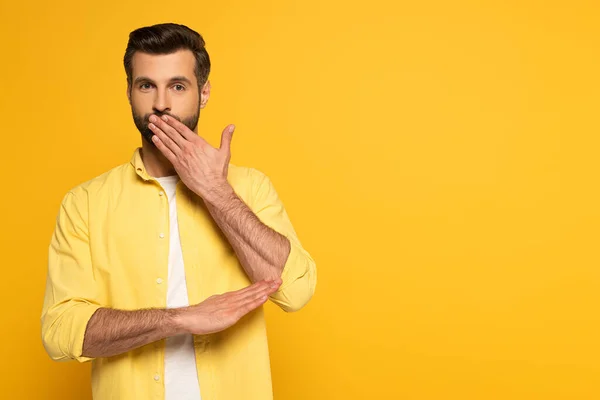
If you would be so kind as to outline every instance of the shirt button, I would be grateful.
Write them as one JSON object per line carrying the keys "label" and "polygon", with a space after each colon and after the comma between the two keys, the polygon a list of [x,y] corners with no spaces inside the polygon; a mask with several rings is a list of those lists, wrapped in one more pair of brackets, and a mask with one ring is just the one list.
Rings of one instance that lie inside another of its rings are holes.
{"label": "shirt button", "polygon": [[163,192],[159,192],[159,196],[163,196]]}
{"label": "shirt button", "polygon": [[161,239],[164,238],[164,233],[160,233],[159,236]]}
{"label": "shirt button", "polygon": [[161,278],[157,278],[156,281],[159,285],[160,284],[163,282],[163,279]]}
{"label": "shirt button", "polygon": [[160,377],[157,373],[155,376],[154,374],[154,379],[155,381],[159,381],[160,379]]}

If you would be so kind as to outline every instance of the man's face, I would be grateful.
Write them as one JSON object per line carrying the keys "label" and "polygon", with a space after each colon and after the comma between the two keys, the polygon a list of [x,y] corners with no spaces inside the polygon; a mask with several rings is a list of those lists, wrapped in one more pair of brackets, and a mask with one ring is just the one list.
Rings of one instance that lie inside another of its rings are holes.
{"label": "man's face", "polygon": [[154,134],[148,127],[150,115],[155,115],[159,117],[166,114],[178,120],[187,126],[192,131],[196,132],[200,110],[205,105],[209,93],[205,89],[199,94],[197,80],[194,72],[195,66],[195,59],[192,52],[188,50],[180,50],[171,54],[155,55],[139,52],[135,53],[132,60],[132,86],[128,88],[128,96],[135,125],[148,143],[155,146],[151,139]]}

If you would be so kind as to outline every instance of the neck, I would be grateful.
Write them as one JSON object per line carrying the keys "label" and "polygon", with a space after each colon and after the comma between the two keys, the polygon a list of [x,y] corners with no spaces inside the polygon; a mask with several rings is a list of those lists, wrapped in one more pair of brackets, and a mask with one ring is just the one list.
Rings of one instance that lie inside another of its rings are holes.
{"label": "neck", "polygon": [[155,178],[170,176],[177,174],[171,162],[154,146],[150,144],[144,139],[142,137],[142,146],[141,157],[147,172],[151,176]]}

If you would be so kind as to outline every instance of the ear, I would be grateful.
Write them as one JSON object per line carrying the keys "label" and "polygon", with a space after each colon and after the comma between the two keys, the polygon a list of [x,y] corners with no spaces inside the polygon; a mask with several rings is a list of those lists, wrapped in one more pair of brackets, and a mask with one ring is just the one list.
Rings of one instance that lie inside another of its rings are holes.
{"label": "ear", "polygon": [[203,86],[200,95],[201,100],[200,103],[200,108],[203,109],[206,105],[209,99],[211,90],[211,86],[210,81],[207,81]]}
{"label": "ear", "polygon": [[128,100],[128,101],[131,105],[131,88],[128,84],[127,86],[127,90],[126,88],[127,93],[126,93]]}

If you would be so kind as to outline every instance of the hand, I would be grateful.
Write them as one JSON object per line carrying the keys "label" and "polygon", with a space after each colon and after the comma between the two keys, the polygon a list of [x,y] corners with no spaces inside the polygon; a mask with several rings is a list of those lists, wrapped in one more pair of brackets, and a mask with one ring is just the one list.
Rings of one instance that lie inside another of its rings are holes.
{"label": "hand", "polygon": [[234,192],[227,180],[229,162],[231,157],[230,147],[235,125],[229,125],[223,130],[221,140],[220,148],[216,149],[181,122],[170,116],[165,115],[160,118],[153,115],[150,119],[149,127],[155,134],[152,139],[156,146],[172,164],[183,183],[195,193],[204,199],[212,203],[214,199],[219,199]]}
{"label": "hand", "polygon": [[236,323],[245,315],[265,303],[268,297],[278,289],[282,282],[280,278],[275,280],[266,280],[260,281],[240,290],[212,296],[199,304],[181,309],[176,323],[183,332],[200,335],[218,332],[226,329],[232,326]]}

